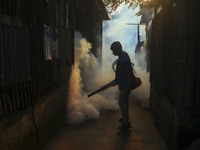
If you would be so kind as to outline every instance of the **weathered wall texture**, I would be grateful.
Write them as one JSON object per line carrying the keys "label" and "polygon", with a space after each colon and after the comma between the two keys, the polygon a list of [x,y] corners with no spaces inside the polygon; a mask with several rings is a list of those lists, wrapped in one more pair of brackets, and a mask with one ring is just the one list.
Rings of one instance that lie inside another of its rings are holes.
{"label": "weathered wall texture", "polygon": [[24,1],[18,0],[14,1],[10,0],[0,0],[0,53],[0,67],[0,124],[0,150],[19,149],[40,149],[44,143],[48,141],[57,130],[66,120],[66,108],[68,81],[73,61],[74,51],[73,47],[74,33],[73,23],[67,23],[73,16],[71,8],[72,4],[64,0],[46,0]]}
{"label": "weathered wall texture", "polygon": [[[32,1],[16,0],[0,0],[0,70],[0,149],[3,150],[31,150],[40,149],[52,136],[66,120],[66,109],[68,86],[68,82],[72,66],[74,62],[74,32],[78,30],[83,36],[87,33],[86,39],[92,42],[93,46],[92,52],[101,59],[102,33],[102,20],[109,19],[107,13],[101,0],[94,1],[90,0],[78,1],[80,0],[36,0]],[[85,21],[80,20],[84,16]],[[77,8],[80,8],[77,14]],[[79,30],[81,26],[85,27]]]}
{"label": "weathered wall texture", "polygon": [[66,104],[67,94],[63,94],[67,92],[67,88],[68,87],[64,86],[60,88],[52,92],[52,93],[45,97],[41,98],[39,103],[35,105],[31,108],[22,112],[17,112],[2,120],[0,124],[0,149],[3,150],[20,150],[25,149],[23,150],[31,149],[33,150],[41,148],[49,139],[59,128],[65,121],[66,119]]}
{"label": "weathered wall texture", "polygon": [[161,7],[163,8],[157,7],[153,21],[152,28],[152,40],[151,63],[151,76],[150,74],[151,90],[150,103],[155,121],[166,143],[171,150],[182,149],[186,149],[196,139],[200,137],[200,96],[199,98],[200,88],[199,72],[200,64],[199,65],[200,56],[199,33],[200,35],[199,22],[200,15],[199,10],[199,1],[195,0],[187,1],[185,0],[169,1],[162,0]]}

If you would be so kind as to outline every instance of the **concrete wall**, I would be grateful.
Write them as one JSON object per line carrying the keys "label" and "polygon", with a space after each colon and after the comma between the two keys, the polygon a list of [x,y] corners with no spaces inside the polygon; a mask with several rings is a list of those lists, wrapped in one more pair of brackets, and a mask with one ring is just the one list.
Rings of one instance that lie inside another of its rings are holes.
{"label": "concrete wall", "polygon": [[54,135],[61,125],[65,123],[66,117],[66,110],[67,90],[67,86],[65,85],[55,90],[50,94],[40,99],[39,103],[34,106],[28,110],[24,111],[17,112],[3,119],[0,123],[0,150],[34,150],[39,149],[48,142],[50,138]]}
{"label": "concrete wall", "polygon": [[155,120],[155,123],[159,130],[164,140],[168,147],[168,148],[173,150],[176,149],[177,145],[177,139],[178,125],[177,110],[176,105],[175,105],[169,101],[170,100],[166,98],[161,96],[160,94],[156,92],[156,90],[152,85],[151,87],[150,105],[152,112],[153,116]]}

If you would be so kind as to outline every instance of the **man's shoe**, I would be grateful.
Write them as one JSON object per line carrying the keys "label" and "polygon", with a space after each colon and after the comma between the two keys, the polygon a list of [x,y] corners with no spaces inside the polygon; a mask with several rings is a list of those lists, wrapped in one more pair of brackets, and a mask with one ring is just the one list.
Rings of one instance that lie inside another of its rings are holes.
{"label": "man's shoe", "polygon": [[123,129],[127,129],[131,128],[130,122],[128,123],[123,123],[120,127],[119,125],[118,129],[123,130]]}

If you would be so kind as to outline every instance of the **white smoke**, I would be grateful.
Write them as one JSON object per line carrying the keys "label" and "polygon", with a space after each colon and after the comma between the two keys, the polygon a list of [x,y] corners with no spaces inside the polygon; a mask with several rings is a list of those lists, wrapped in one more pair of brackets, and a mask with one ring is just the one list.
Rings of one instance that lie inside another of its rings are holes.
{"label": "white smoke", "polygon": [[88,99],[87,95],[89,91],[91,92],[99,88],[103,85],[101,84],[106,84],[109,80],[109,76],[104,76],[106,75],[101,73],[100,64],[92,53],[90,53],[91,46],[92,45],[85,40],[80,34],[81,33],[76,33],[75,36],[75,63],[74,63],[70,77],[69,84],[68,98],[67,107],[68,112],[67,115],[67,123],[79,123],[87,119],[98,119],[100,116],[100,111],[103,109],[118,109],[118,104],[116,100],[116,96],[114,91],[115,89],[114,88],[109,90],[102,94],[97,94],[89,98]]}
{"label": "white smoke", "polygon": [[[129,10],[127,5],[121,5],[119,11],[118,9],[109,21],[104,21],[103,24],[104,28],[103,33],[104,38],[103,39],[103,61],[107,62],[102,66],[106,66],[108,62],[112,63],[116,59],[117,59],[110,51],[110,45],[115,41],[120,41],[124,50],[128,53],[131,59],[131,60],[134,64],[134,69],[136,72],[136,76],[140,77],[142,81],[142,85],[130,93],[132,94],[143,103],[143,102],[148,105],[149,99],[150,86],[149,79],[149,73],[146,72],[146,63],[145,59],[146,55],[146,47],[145,49],[146,43],[144,42],[144,47],[141,47],[139,54],[135,54],[135,48],[137,44],[138,40],[137,34],[137,26],[135,25],[129,25],[126,23],[136,24],[140,24],[141,17],[134,15],[139,11],[139,7],[134,10],[130,9]],[[141,40],[145,40],[146,35],[145,31],[145,27],[144,25],[140,25],[140,38]]]}
{"label": "white smoke", "polygon": [[[127,23],[132,23],[139,24],[141,17],[135,16],[135,13],[140,9],[133,10],[127,8],[129,7],[125,5],[120,7],[120,12],[119,10],[112,16],[111,20],[103,22],[103,38],[102,65],[98,62],[96,58],[90,51],[92,45],[78,33],[76,33],[75,38],[75,62],[71,74],[69,84],[69,90],[67,108],[68,112],[67,117],[67,123],[79,123],[87,119],[98,119],[100,116],[100,111],[103,109],[118,109],[118,93],[117,87],[108,89],[102,93],[100,93],[88,98],[87,94],[97,89],[115,78],[115,75],[112,69],[112,64],[118,57],[114,56],[110,50],[110,45],[115,41],[120,41],[122,45],[124,50],[130,55],[131,61],[135,64],[134,69],[137,71],[136,76],[140,77],[142,81],[142,85],[138,88],[132,92],[139,100],[144,101],[148,103],[149,93],[149,75],[141,64],[145,66],[146,65],[145,58],[145,47],[140,51],[142,51],[140,55],[135,55],[135,49],[137,42],[137,26],[127,25]],[[143,39],[144,33],[140,35]]]}

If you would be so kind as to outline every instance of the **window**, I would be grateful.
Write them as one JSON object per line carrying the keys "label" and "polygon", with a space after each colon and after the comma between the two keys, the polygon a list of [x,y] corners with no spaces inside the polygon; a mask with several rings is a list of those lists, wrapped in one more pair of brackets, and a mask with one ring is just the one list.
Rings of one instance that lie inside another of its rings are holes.
{"label": "window", "polygon": [[[48,60],[58,59],[59,57],[59,47],[58,34],[58,30],[56,27],[55,31],[56,32],[54,32],[52,27],[49,26],[44,24],[44,56],[45,60],[49,61]],[[55,34],[55,36],[53,39],[53,34]]]}

